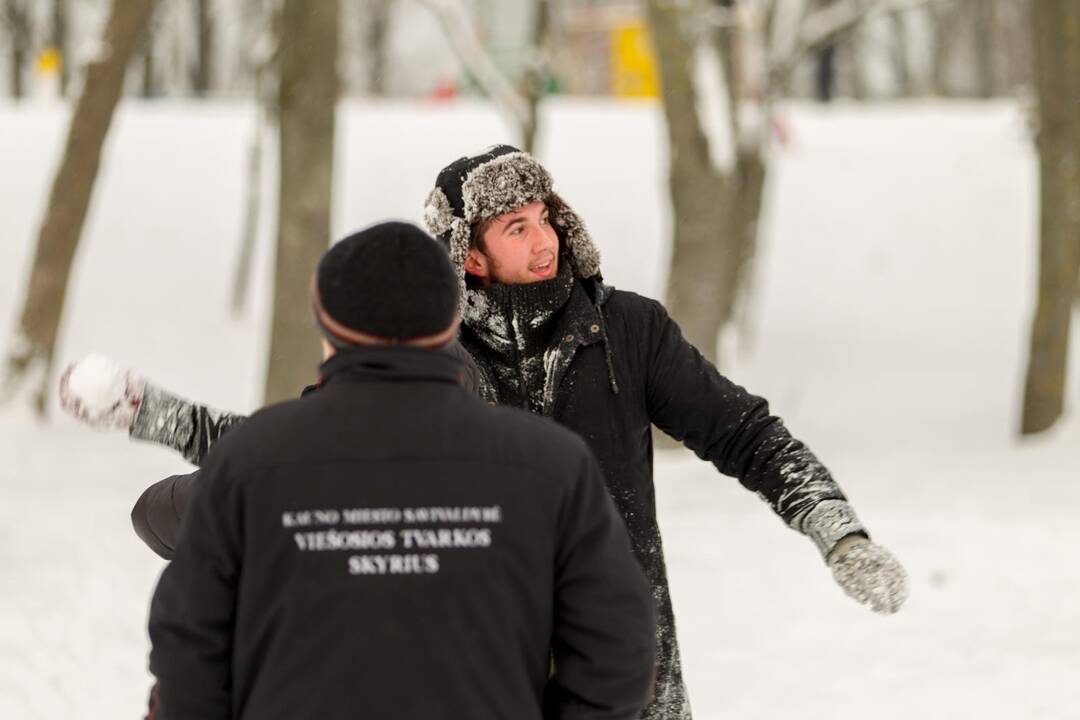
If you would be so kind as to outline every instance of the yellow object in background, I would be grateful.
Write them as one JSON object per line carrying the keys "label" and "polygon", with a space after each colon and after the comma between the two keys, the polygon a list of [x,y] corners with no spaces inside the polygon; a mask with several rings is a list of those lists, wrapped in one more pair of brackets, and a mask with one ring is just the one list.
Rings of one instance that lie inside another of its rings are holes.
{"label": "yellow object in background", "polygon": [[58,49],[50,47],[43,50],[38,54],[36,61],[36,69],[39,74],[44,75],[59,75],[63,66],[63,58],[61,53]]}
{"label": "yellow object in background", "polygon": [[630,98],[654,98],[658,96],[659,88],[655,58],[646,24],[642,22],[629,22],[614,27],[611,32],[611,70],[612,94],[617,97]]}

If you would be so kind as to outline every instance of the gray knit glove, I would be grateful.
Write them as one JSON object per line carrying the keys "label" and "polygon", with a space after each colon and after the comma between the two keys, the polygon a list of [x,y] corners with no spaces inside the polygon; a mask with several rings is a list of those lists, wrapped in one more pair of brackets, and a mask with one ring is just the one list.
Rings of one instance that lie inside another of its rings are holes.
{"label": "gray knit glove", "polygon": [[835,580],[847,594],[878,613],[891,614],[900,609],[908,594],[908,582],[907,575],[900,563],[888,550],[870,541],[849,504],[840,500],[820,501],[801,521],[801,530],[814,540],[832,571]]}

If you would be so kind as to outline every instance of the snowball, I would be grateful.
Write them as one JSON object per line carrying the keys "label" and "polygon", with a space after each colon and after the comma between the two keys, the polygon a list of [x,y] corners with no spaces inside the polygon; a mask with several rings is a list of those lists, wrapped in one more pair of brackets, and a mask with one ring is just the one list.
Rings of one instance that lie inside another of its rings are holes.
{"label": "snowball", "polygon": [[68,381],[68,386],[72,394],[79,399],[86,413],[92,417],[106,412],[117,405],[124,397],[126,382],[124,369],[106,356],[93,353],[74,365]]}

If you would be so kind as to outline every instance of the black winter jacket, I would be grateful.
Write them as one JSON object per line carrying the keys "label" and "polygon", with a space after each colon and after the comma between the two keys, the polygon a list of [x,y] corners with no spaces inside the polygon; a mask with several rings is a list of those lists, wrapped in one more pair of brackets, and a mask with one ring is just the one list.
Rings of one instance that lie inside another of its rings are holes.
{"label": "black winter jacket", "polygon": [[150,614],[151,670],[159,678],[162,707],[168,719],[401,717],[406,718],[637,718],[651,685],[654,633],[653,600],[595,461],[581,439],[549,422],[515,410],[489,407],[460,387],[461,363],[430,350],[380,348],[348,351],[327,361],[322,391],[262,410],[221,440],[207,458],[182,525],[178,547],[155,592]]}
{"label": "black winter jacket", "polygon": [[[653,588],[658,613],[656,698],[643,715],[649,720],[685,720],[691,716],[682,675],[661,539],[656,518],[651,423],[658,427],[762,497],[790,527],[801,531],[800,520],[820,501],[845,497],[827,470],[803,444],[791,436],[780,419],[770,413],[768,403],[725,378],[683,336],[660,302],[604,285],[596,278],[579,279],[555,330],[558,352],[552,356],[553,392],[539,411],[583,437],[600,462],[608,489],[627,524],[633,548]],[[179,401],[167,414],[181,418],[167,423],[187,430],[169,435],[133,432],[133,436],[172,446],[198,465],[203,448],[243,417],[213,413],[202,406]],[[137,524],[167,527],[183,504],[183,494],[178,488],[192,479],[169,478],[146,491]],[[486,346],[464,325],[459,340],[475,364],[472,380],[481,396],[493,404],[500,401],[498,382]],[[146,503],[150,494],[164,502]]]}

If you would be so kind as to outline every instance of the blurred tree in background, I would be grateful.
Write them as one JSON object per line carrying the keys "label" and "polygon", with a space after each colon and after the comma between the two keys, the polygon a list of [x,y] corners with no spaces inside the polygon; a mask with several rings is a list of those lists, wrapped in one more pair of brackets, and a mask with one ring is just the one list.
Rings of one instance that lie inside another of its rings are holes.
{"label": "blurred tree in background", "polygon": [[1049,428],[1061,417],[1064,405],[1070,326],[1077,296],[1080,267],[1080,0],[1034,0],[1032,8],[1031,37],[1034,49],[1036,85],[1038,93],[1038,121],[1037,140],[1040,162],[1041,232],[1037,305],[1032,326],[1021,430],[1023,434],[1038,433]]}
{"label": "blurred tree in background", "polygon": [[81,93],[71,118],[64,151],[54,182],[39,234],[20,319],[18,335],[9,349],[0,397],[8,398],[26,385],[34,393],[39,414],[44,413],[56,342],[66,295],[71,268],[93,192],[104,143],[123,87],[126,69],[152,10],[152,0],[112,0],[111,9],[96,58],[87,63]]}
{"label": "blurred tree in background", "polygon": [[[1076,159],[1064,152],[1065,100],[1078,74],[1063,58],[1075,44],[1065,0],[670,0],[139,0],[154,7],[148,27],[131,35],[125,59],[114,54],[105,92],[97,40],[114,22],[104,11],[137,1],[0,0],[0,93],[20,100],[79,97],[68,142],[46,214],[22,320],[22,338],[8,355],[8,390],[40,359],[47,373],[70,268],[111,112],[122,92],[149,98],[255,98],[246,194],[233,293],[233,310],[242,310],[258,233],[264,154],[276,150],[279,155],[278,220],[273,331],[265,396],[270,400],[293,396],[310,378],[318,360],[308,310],[307,281],[316,259],[329,242],[335,101],[340,97],[429,97],[442,102],[469,93],[491,99],[522,147],[539,150],[543,100],[552,93],[660,100],[668,133],[673,249],[669,271],[668,306],[694,344],[715,361],[725,329],[745,321],[762,209],[767,203],[770,156],[787,135],[780,100],[852,98],[866,100],[919,96],[1022,97],[1033,88],[1033,50],[1037,51],[1043,176],[1044,271],[1025,406],[1024,432],[1047,425],[1059,413],[1063,343],[1059,290],[1071,284],[1045,257],[1061,257],[1052,237],[1074,236],[1062,180]],[[1061,38],[1045,39],[1057,11]],[[133,53],[135,66],[125,87],[123,68]]]}
{"label": "blurred tree in background", "polygon": [[280,158],[278,209],[279,213],[270,353],[264,397],[266,403],[295,398],[301,389],[311,383],[322,359],[311,310],[311,277],[321,254],[329,247],[335,130],[335,112],[339,89],[337,66],[339,27],[339,0],[285,0],[280,18],[278,111]]}

